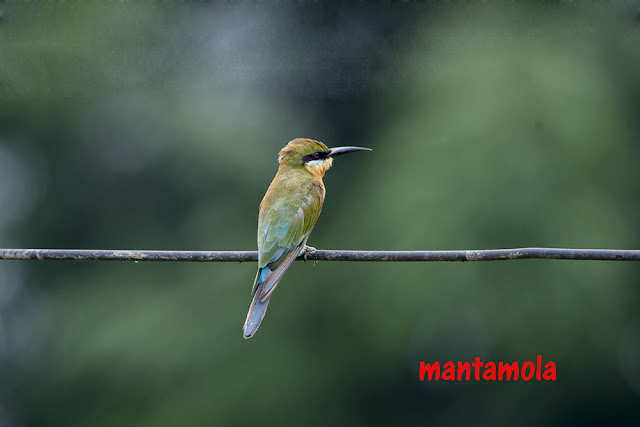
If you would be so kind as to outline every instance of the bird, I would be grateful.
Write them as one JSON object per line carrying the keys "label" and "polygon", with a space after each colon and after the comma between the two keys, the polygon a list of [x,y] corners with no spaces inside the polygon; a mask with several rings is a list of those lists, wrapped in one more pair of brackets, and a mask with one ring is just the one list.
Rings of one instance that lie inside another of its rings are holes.
{"label": "bird", "polygon": [[326,194],[323,178],[324,174],[332,165],[335,157],[348,153],[360,151],[371,151],[371,148],[348,146],[329,148],[322,142],[306,138],[297,138],[290,141],[279,153],[278,160],[279,168],[260,204],[257,235],[258,253],[258,269],[252,289],[252,296],[243,330],[245,340],[251,338],[257,331],[265,315],[272,293],[294,260],[302,253],[314,249],[306,246],[310,234],[319,217]]}

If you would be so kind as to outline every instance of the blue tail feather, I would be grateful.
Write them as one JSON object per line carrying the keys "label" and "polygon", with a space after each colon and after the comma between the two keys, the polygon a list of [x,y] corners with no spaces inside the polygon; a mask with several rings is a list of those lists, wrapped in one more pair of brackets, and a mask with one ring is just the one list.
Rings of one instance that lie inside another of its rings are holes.
{"label": "blue tail feather", "polygon": [[260,301],[259,294],[261,293],[256,292],[253,297],[251,304],[249,308],[249,313],[244,325],[244,337],[249,338],[253,336],[260,326],[261,322],[265,315],[270,299],[270,297],[264,301]]}
{"label": "blue tail feather", "polygon": [[270,270],[268,266],[264,266],[266,267],[261,268],[260,274],[258,278],[257,283],[258,285],[264,282]]}

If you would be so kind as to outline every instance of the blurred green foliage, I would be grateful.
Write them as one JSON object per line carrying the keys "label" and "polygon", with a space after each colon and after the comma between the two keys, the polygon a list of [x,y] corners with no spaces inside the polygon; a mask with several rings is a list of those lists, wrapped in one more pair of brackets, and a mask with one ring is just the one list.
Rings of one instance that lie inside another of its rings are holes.
{"label": "blurred green foliage", "polygon": [[[250,250],[255,247],[257,206],[276,169],[277,151],[294,137],[313,137],[330,145],[370,145],[373,154],[338,159],[325,180],[329,196],[309,244],[325,249],[451,249],[531,246],[639,248],[640,24],[632,4],[618,3],[391,4],[285,3],[46,2],[0,1],[0,247]],[[123,426],[471,424],[484,425],[591,423],[637,424],[640,395],[640,269],[635,263],[519,261],[506,263],[341,263],[297,264],[286,274],[257,337],[245,342],[241,334],[255,268],[254,264],[5,262],[0,265],[0,426]],[[558,381],[551,383],[419,383],[419,361],[532,360],[539,354],[558,365]]]}

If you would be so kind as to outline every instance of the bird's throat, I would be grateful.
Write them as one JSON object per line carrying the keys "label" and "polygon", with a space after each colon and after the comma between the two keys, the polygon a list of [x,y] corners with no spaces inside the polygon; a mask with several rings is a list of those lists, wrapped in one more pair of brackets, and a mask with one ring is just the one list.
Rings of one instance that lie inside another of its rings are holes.
{"label": "bird's throat", "polygon": [[326,171],[331,167],[334,159],[330,157],[325,159],[311,161],[305,164],[305,168],[319,179],[322,179]]}

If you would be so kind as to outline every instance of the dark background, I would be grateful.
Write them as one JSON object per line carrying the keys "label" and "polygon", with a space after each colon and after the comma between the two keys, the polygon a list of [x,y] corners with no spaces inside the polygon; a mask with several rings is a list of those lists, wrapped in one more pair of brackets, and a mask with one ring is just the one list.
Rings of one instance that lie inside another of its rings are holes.
{"label": "dark background", "polygon": [[[255,250],[257,206],[276,170],[277,151],[294,137],[312,137],[330,145],[367,145],[375,151],[339,158],[325,180],[328,196],[309,244],[321,249],[473,249],[533,246],[636,249],[640,247],[640,3],[632,2],[391,3],[271,2],[31,2],[0,1],[0,247]],[[186,263],[0,262],[0,426],[29,426],[395,425],[636,424],[640,421],[640,264],[541,260],[500,263],[296,263],[279,286],[258,335],[246,342],[241,333],[256,267],[252,264]],[[419,382],[419,361],[534,361],[539,354],[557,364],[556,382]]]}

